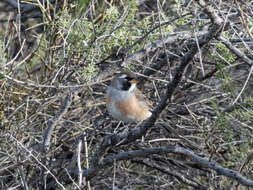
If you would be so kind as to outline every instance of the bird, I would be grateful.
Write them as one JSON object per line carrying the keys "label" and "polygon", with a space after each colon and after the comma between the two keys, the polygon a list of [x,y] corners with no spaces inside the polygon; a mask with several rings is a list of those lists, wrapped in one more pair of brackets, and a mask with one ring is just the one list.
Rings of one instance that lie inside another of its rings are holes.
{"label": "bird", "polygon": [[139,81],[137,81],[135,75],[131,72],[121,72],[114,77],[110,85],[107,89],[106,100],[106,106],[108,111],[114,118],[127,123],[140,122],[149,118],[152,114],[150,110],[151,104],[142,93],[136,86]]}

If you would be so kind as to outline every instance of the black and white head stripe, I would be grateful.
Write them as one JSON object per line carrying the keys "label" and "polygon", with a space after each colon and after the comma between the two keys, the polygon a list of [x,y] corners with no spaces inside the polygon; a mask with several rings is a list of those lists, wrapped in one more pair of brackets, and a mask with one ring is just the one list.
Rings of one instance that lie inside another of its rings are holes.
{"label": "black and white head stripe", "polygon": [[118,82],[119,80],[120,85],[119,85],[121,90],[126,91],[130,91],[131,93],[134,89],[136,85],[131,83],[130,81],[134,79],[134,78],[126,74],[123,74],[118,77]]}

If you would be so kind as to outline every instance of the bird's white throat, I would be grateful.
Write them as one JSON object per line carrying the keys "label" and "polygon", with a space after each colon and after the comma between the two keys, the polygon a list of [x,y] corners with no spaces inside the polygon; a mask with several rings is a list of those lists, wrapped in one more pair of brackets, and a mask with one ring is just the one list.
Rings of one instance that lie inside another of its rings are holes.
{"label": "bird's white throat", "polygon": [[127,91],[119,90],[113,87],[109,86],[107,90],[107,94],[111,96],[111,97],[117,101],[124,101],[126,100],[134,94],[135,88],[136,85],[134,84],[135,85],[131,85],[130,89]]}
{"label": "bird's white throat", "polygon": [[131,85],[128,91],[131,93],[133,93],[136,87],[136,84],[131,84]]}

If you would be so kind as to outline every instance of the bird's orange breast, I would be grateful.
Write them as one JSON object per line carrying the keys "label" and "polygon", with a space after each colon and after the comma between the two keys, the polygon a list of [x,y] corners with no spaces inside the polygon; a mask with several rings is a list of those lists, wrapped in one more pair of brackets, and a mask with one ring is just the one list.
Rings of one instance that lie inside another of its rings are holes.
{"label": "bird's orange breast", "polygon": [[149,111],[147,107],[145,107],[138,103],[138,101],[135,96],[131,96],[130,98],[125,101],[117,101],[116,100],[115,105],[117,108],[121,113],[121,114],[126,115],[126,116],[138,121],[139,120],[145,120],[148,116],[150,112]]}

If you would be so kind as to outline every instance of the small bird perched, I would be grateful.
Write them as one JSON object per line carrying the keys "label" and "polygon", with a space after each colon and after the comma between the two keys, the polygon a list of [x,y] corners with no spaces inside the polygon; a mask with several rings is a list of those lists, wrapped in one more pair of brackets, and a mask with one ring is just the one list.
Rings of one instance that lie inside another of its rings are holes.
{"label": "small bird perched", "polygon": [[106,103],[107,109],[111,115],[115,118],[124,121],[122,122],[127,122],[142,121],[150,117],[152,113],[149,110],[151,109],[149,108],[150,102],[146,100],[145,101],[145,96],[136,88],[136,84],[139,82],[135,79],[135,74],[128,72],[123,72],[121,73],[116,75],[112,81],[110,86],[108,87],[107,92]]}

